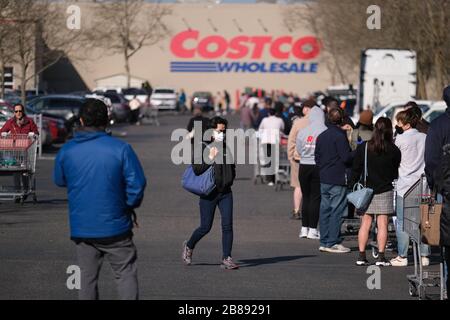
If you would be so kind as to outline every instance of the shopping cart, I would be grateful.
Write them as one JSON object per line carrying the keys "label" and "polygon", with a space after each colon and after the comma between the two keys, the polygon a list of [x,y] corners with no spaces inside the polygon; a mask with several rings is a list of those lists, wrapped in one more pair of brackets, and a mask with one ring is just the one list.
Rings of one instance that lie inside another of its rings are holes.
{"label": "shopping cart", "polygon": [[417,296],[421,299],[426,299],[426,288],[435,287],[440,287],[440,299],[443,300],[444,294],[444,262],[442,249],[439,271],[425,270],[421,262],[421,253],[420,246],[422,237],[420,228],[421,220],[421,205],[433,202],[432,196],[427,184],[424,174],[405,194],[403,200],[404,215],[403,226],[403,231],[407,233],[412,241],[414,264],[414,274],[407,276],[409,284],[409,294],[412,296]]}
{"label": "shopping cart", "polygon": [[12,134],[2,133],[0,137],[0,176],[13,176],[15,180],[8,183],[1,183],[0,188],[0,200],[19,200],[22,204],[28,196],[32,196],[35,203],[37,202],[36,193],[36,184],[35,175],[37,148],[37,136],[33,134]]}
{"label": "shopping cart", "polygon": [[290,162],[288,158],[288,136],[282,136],[280,140],[280,144],[278,166],[275,173],[275,191],[282,190],[285,185],[290,185],[290,172],[291,168],[290,166]]}

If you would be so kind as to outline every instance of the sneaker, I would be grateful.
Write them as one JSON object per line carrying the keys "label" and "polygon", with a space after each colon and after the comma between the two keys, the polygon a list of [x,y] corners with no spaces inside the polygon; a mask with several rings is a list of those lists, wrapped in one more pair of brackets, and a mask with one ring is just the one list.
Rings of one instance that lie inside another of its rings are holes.
{"label": "sneaker", "polygon": [[351,252],[351,249],[346,247],[341,244],[336,244],[338,245],[334,245],[336,246],[341,250],[347,252],[345,253]]}
{"label": "sneaker", "polygon": [[320,234],[318,230],[314,228],[310,228],[308,232],[307,237],[309,239],[313,239],[315,240],[320,239]]}
{"label": "sneaker", "polygon": [[299,238],[307,238],[309,230],[310,229],[306,227],[302,227],[299,235]]}
{"label": "sneaker", "polygon": [[379,258],[378,261],[376,261],[375,265],[378,266],[391,266],[391,263],[390,262],[385,259],[387,258],[381,257],[383,258]]}
{"label": "sneaker", "polygon": [[323,246],[320,246],[319,249],[320,252],[326,252],[326,250],[327,248]]}
{"label": "sneaker", "polygon": [[336,244],[331,247],[326,247],[325,250],[326,252],[333,253],[349,253],[351,250],[348,248],[347,248],[340,244]]}
{"label": "sneaker", "polygon": [[397,256],[397,257],[390,260],[390,262],[392,266],[403,267],[408,265],[408,259],[405,257]]}
{"label": "sneaker", "polygon": [[187,241],[184,241],[183,244],[182,258],[183,262],[187,265],[191,265],[192,261],[192,258],[193,250],[187,247]]}
{"label": "sneaker", "polygon": [[274,186],[274,183],[273,182],[269,182],[268,185],[269,186]]}
{"label": "sneaker", "polygon": [[234,263],[231,257],[227,257],[229,258],[223,259],[221,266],[224,269],[229,270],[238,269],[239,267],[238,265]]}
{"label": "sneaker", "polygon": [[370,265],[370,264],[367,259],[359,259],[356,261],[356,265],[359,266],[366,266]]}
{"label": "sneaker", "polygon": [[424,256],[422,257],[421,258],[421,262],[422,266],[429,266],[430,264],[430,259],[428,257]]}

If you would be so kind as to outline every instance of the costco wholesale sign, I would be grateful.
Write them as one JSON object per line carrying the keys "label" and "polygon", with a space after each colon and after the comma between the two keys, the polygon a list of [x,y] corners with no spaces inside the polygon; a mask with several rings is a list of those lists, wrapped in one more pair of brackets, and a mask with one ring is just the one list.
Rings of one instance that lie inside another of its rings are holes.
{"label": "costco wholesale sign", "polygon": [[[170,62],[170,72],[196,72],[229,73],[233,72],[248,73],[317,73],[318,67],[317,59],[321,49],[318,39],[312,36],[307,36],[296,38],[289,36],[274,37],[265,35],[261,36],[251,36],[241,35],[228,39],[219,35],[202,36],[198,30],[186,30],[175,35],[171,40],[170,48],[173,55],[180,60]],[[270,62],[260,61],[267,55],[274,61]]]}

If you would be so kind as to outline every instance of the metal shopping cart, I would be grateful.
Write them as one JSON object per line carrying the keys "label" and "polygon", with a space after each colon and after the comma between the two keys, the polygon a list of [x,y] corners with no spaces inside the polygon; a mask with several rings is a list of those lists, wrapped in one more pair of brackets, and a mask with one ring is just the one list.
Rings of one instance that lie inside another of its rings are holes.
{"label": "metal shopping cart", "polygon": [[37,146],[37,136],[33,134],[10,134],[2,133],[0,137],[0,176],[14,176],[14,186],[12,181],[9,183],[1,183],[0,188],[0,200],[19,200],[22,204],[28,196],[33,196],[33,201],[37,203],[36,192],[36,182],[35,177]]}
{"label": "metal shopping cart", "polygon": [[444,296],[444,263],[443,254],[442,250],[439,271],[432,271],[424,268],[421,261],[421,251],[420,246],[422,237],[421,234],[421,204],[428,204],[433,200],[424,175],[405,193],[403,200],[404,215],[403,226],[404,232],[407,233],[412,241],[413,248],[414,268],[414,274],[407,276],[409,284],[409,294],[412,296],[417,296],[421,299],[426,299],[426,288],[435,287],[440,287],[440,299],[442,300]]}
{"label": "metal shopping cart", "polygon": [[278,165],[275,174],[275,191],[282,190],[285,185],[290,185],[290,172],[291,168],[290,166],[290,162],[288,158],[288,136],[282,136],[280,140],[280,147]]}

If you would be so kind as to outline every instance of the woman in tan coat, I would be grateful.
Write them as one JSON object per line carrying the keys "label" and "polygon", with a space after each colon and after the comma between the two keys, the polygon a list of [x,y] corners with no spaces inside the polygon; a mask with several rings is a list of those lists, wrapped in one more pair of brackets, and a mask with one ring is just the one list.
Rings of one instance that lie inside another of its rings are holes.
{"label": "woman in tan coat", "polygon": [[308,119],[308,115],[311,108],[315,106],[315,102],[311,100],[308,100],[303,103],[301,107],[295,107],[294,111],[296,115],[293,119],[292,127],[288,139],[288,158],[290,162],[291,168],[291,185],[294,189],[293,194],[293,203],[294,207],[291,219],[299,220],[301,216],[300,211],[302,198],[302,194],[299,181],[299,165],[300,157],[296,149],[296,140],[298,132],[309,124]]}

